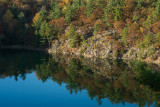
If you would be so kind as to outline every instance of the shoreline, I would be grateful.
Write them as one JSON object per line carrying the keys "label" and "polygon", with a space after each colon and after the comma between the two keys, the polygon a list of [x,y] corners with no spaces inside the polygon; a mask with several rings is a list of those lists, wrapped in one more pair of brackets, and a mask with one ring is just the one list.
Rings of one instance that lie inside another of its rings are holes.
{"label": "shoreline", "polygon": [[0,50],[11,49],[16,49],[14,50],[19,49],[21,49],[33,51],[43,51],[48,52],[48,49],[39,48],[35,48],[30,46],[24,46],[16,45],[12,45],[10,46],[0,46]]}
{"label": "shoreline", "polygon": [[129,57],[125,58],[124,57],[118,58],[113,57],[109,58],[102,58],[94,56],[90,56],[83,54],[79,54],[72,52],[66,52],[60,51],[62,52],[52,51],[55,49],[51,48],[53,49],[49,48],[46,49],[42,48],[36,48],[29,46],[24,46],[16,45],[13,45],[9,46],[2,46],[4,47],[0,46],[0,50],[11,49],[15,50],[18,49],[22,49],[32,51],[43,51],[48,53],[49,54],[53,55],[54,54],[58,54],[69,55],[78,57],[82,56],[86,58],[98,58],[102,59],[117,60],[128,60],[126,61],[132,60],[136,60],[147,63],[151,63],[155,64],[160,65],[160,62],[146,59],[143,60],[143,59]]}

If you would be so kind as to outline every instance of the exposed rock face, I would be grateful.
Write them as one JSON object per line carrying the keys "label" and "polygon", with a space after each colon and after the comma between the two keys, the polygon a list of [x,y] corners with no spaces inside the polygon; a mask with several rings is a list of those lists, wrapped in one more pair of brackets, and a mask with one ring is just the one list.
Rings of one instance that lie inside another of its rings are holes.
{"label": "exposed rock face", "polygon": [[[122,54],[121,52],[114,52],[113,46],[108,40],[107,42],[107,38],[106,34],[107,35],[117,32],[115,31],[105,31],[101,34],[98,34],[94,36],[92,36],[87,39],[86,38],[86,42],[81,44],[82,45],[75,47],[77,48],[70,48],[68,40],[56,40],[53,42],[52,49],[50,49],[50,52],[53,53],[57,53],[68,54],[82,56],[91,58],[92,57],[102,58],[113,59],[137,59],[143,61],[155,63],[160,64],[160,54],[159,50],[157,50],[156,55],[157,56],[153,58],[148,55],[149,50],[146,50],[133,47],[128,48],[124,49],[126,50],[125,53]],[[82,30],[78,30],[76,31],[82,34],[86,34],[87,33],[82,31]]]}

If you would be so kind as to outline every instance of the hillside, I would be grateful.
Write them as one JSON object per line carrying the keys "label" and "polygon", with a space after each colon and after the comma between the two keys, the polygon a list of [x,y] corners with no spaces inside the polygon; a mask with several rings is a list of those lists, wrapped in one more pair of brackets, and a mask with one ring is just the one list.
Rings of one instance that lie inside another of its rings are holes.
{"label": "hillside", "polygon": [[1,8],[0,11],[0,21],[3,31],[3,38],[0,38],[1,46],[8,45],[25,45],[35,47],[50,48],[50,51],[56,53],[72,54],[81,55],[88,57],[111,58],[121,59],[135,58],[140,60],[153,62],[160,63],[160,0],[33,0],[1,0],[0,3]]}

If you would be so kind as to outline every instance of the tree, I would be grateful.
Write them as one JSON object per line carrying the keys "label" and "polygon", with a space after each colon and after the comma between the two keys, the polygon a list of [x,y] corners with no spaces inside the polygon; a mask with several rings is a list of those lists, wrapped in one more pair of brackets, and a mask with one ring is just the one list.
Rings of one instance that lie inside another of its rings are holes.
{"label": "tree", "polygon": [[36,14],[34,18],[33,19],[33,27],[36,29],[34,30],[39,30],[41,23],[45,20],[47,20],[48,13],[46,9],[43,7],[42,7],[40,11],[37,13]]}
{"label": "tree", "polygon": [[153,15],[154,19],[157,21],[160,17],[160,0],[159,0],[155,3],[155,7],[156,6],[154,11],[152,15]]}
{"label": "tree", "polygon": [[41,24],[40,28],[39,33],[41,37],[41,42],[43,45],[44,43],[45,45],[46,39],[49,45],[50,48],[52,40],[53,39],[52,32],[53,30],[51,25],[49,25],[47,21],[43,21]]}
{"label": "tree", "polygon": [[143,23],[143,25],[145,28],[150,29],[152,27],[152,23],[151,16],[148,16],[147,20]]}
{"label": "tree", "polygon": [[80,0],[74,0],[72,6],[73,10],[76,11],[76,10],[80,10],[81,5],[80,2],[81,4]]}
{"label": "tree", "polygon": [[65,12],[65,20],[69,25],[70,23],[71,22],[73,17],[73,13],[74,11],[72,9],[71,5],[69,4],[68,3],[67,8]]}
{"label": "tree", "polygon": [[21,12],[18,16],[19,23],[21,28],[24,29],[25,25],[25,17],[23,12]]}
{"label": "tree", "polygon": [[77,43],[77,35],[75,29],[76,28],[72,25],[70,25],[70,28],[68,36],[69,42],[71,48],[75,48]]}
{"label": "tree", "polygon": [[140,20],[139,19],[139,15],[138,17],[137,13],[135,13],[132,19],[134,21]]}
{"label": "tree", "polygon": [[50,12],[49,18],[50,20],[55,19],[59,19],[62,14],[61,9],[61,8],[58,3],[59,2],[55,2],[55,4],[51,7],[52,9]]}
{"label": "tree", "polygon": [[93,0],[89,0],[87,3],[85,12],[87,15],[87,17],[90,17],[92,13],[94,8],[92,7],[94,7],[93,4]]}
{"label": "tree", "polygon": [[120,33],[121,39],[122,41],[125,46],[127,45],[127,40],[126,36],[128,35],[128,31],[127,27],[124,27],[124,28],[121,34]]}
{"label": "tree", "polygon": [[104,21],[106,26],[110,26],[109,17],[110,19],[109,10],[107,6],[104,11],[103,21]]}
{"label": "tree", "polygon": [[9,24],[12,20],[14,16],[13,15],[11,11],[9,10],[11,9],[7,9],[7,10],[3,16],[3,19],[5,23]]}
{"label": "tree", "polygon": [[118,20],[122,18],[121,14],[122,16],[122,7],[119,5],[117,5],[112,12],[114,16],[114,20]]}
{"label": "tree", "polygon": [[93,34],[96,35],[100,28],[100,25],[96,23],[94,25],[94,30]]}
{"label": "tree", "polygon": [[138,0],[137,6],[139,10],[140,8],[141,10],[142,3],[143,5],[144,0]]}

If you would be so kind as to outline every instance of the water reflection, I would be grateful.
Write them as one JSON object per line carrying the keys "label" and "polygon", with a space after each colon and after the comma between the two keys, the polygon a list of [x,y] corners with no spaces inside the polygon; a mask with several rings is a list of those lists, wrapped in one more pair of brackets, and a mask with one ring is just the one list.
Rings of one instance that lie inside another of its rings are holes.
{"label": "water reflection", "polygon": [[156,107],[160,106],[160,66],[153,64],[148,64],[136,61],[129,62],[117,61],[108,60],[102,59],[89,59],[72,57],[59,55],[52,56],[52,57],[47,54],[38,52],[30,52],[22,50],[24,51],[4,51],[0,53],[0,78],[4,78],[14,76],[16,81],[18,76],[24,80],[29,73],[35,72],[38,80],[45,82],[49,79],[53,80],[55,82],[60,85],[65,82],[66,88],[71,94],[75,93],[80,92],[84,89],[87,90],[88,95],[91,99],[96,99],[97,103],[101,106],[103,99],[108,98],[111,103],[119,104],[120,103],[124,104],[126,103],[134,103],[140,106],[151,105],[155,102]]}

